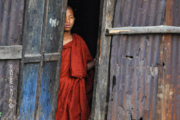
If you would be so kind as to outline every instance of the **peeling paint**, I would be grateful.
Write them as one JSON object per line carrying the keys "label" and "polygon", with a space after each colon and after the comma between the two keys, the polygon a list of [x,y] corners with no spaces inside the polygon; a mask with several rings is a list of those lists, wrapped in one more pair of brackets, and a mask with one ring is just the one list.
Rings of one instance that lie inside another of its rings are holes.
{"label": "peeling paint", "polygon": [[172,90],[170,93],[169,91],[169,95],[172,96],[173,94]]}
{"label": "peeling paint", "polygon": [[162,99],[163,98],[163,94],[158,94],[157,96]]}
{"label": "peeling paint", "polygon": [[49,21],[49,22],[52,28],[53,27],[57,27],[59,24],[59,20],[50,18]]}
{"label": "peeling paint", "polygon": [[168,99],[169,91],[169,84],[167,84],[165,90],[165,99]]}

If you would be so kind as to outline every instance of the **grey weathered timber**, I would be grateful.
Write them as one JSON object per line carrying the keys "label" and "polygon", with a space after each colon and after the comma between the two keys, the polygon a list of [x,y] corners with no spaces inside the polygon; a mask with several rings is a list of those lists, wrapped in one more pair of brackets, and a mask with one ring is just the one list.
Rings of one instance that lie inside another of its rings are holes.
{"label": "grey weathered timber", "polygon": [[[38,104],[37,110],[36,119],[41,119],[54,120],[56,115],[57,104],[59,87],[60,75],[60,66],[61,60],[60,58],[62,50],[62,46],[64,30],[65,15],[67,4],[67,0],[47,0],[45,4],[44,18],[43,23],[44,23],[42,35],[42,41],[41,54],[43,54],[43,61],[40,63],[42,67],[38,68],[40,69],[39,74],[39,80],[37,96],[38,99],[36,101]],[[44,105],[47,104],[46,106]]]}
{"label": "grey weathered timber", "polygon": [[110,49],[111,41],[111,36],[107,36],[105,35],[106,31],[105,30],[112,27],[112,23],[114,12],[114,5],[116,0],[101,0],[100,5],[100,15],[99,32],[98,43],[96,60],[96,68],[94,86],[93,92],[93,96],[92,109],[90,119],[93,120],[104,120],[106,115],[106,109],[107,105],[106,101],[107,89],[108,84],[109,64]]}
{"label": "grey weathered timber", "polygon": [[[37,58],[43,60],[43,58],[39,56],[43,54],[40,53],[41,48],[42,30],[43,22],[44,10],[45,0],[27,0],[25,3],[26,10],[25,12],[23,32],[23,50],[22,55],[21,72],[21,76],[19,86],[18,108],[17,115],[19,120],[30,119],[35,119],[36,115],[37,104],[36,99],[38,84],[38,77],[39,77],[38,73],[40,65],[40,62],[34,63],[35,62],[30,63],[30,61],[33,59],[32,55],[36,56],[38,54]],[[29,64],[24,63],[29,62]],[[29,61],[28,57],[29,58],[31,59]],[[37,61],[36,57],[33,58],[36,59]]]}
{"label": "grey weathered timber", "polygon": [[159,26],[148,26],[132,27],[120,27],[110,28],[106,29],[106,35],[110,35],[125,34],[160,34],[158,33],[164,34],[168,34],[172,33],[175,34],[179,34],[180,32],[180,27],[172,26],[161,25]]}
{"label": "grey weathered timber", "polygon": [[60,59],[60,53],[47,53],[42,55],[40,54],[25,54],[24,57],[24,63],[36,63],[41,62],[42,56],[44,60],[43,59],[44,62],[53,61],[59,61]]}
{"label": "grey weathered timber", "polygon": [[45,62],[50,61],[56,61],[60,60],[60,53],[47,53],[45,54],[44,55],[44,61],[47,61]]}
{"label": "grey weathered timber", "polygon": [[28,54],[24,55],[24,63],[34,63],[32,62],[36,63],[41,61],[42,57],[42,55],[40,54]]}
{"label": "grey weathered timber", "polygon": [[1,61],[3,59],[21,59],[22,57],[22,45],[14,45],[10,46],[0,46],[0,57]]}

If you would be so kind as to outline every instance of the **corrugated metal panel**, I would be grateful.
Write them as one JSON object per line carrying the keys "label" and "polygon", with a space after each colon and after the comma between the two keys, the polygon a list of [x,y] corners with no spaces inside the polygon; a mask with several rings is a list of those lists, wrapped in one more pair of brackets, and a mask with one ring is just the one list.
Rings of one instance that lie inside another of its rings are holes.
{"label": "corrugated metal panel", "polygon": [[[111,55],[110,72],[109,98],[108,109],[108,120],[129,120],[133,119],[156,120],[180,120],[180,75],[180,39],[178,35],[155,35],[149,34],[147,35],[119,35],[113,36],[112,41]],[[117,0],[114,19],[114,27],[133,26],[152,26],[165,24],[166,25],[180,26],[180,21],[179,17],[180,13],[180,1],[178,0]]]}
{"label": "corrugated metal panel", "polygon": [[[167,36],[162,36],[160,50],[160,63],[164,63],[164,67],[160,69],[159,70],[158,88],[157,111],[157,119],[160,120],[180,120],[180,36],[178,35],[165,35]],[[165,23],[168,25],[176,26],[180,26],[180,1],[178,0],[167,0],[166,14],[165,19]]]}
{"label": "corrugated metal panel", "polygon": [[[0,64],[0,110],[1,114],[0,115],[0,119],[5,120],[10,120],[15,119],[17,100],[17,91],[19,72],[19,60],[6,60],[2,61],[1,59]],[[0,0],[0,46],[19,45],[21,40],[23,15],[24,5],[24,0]]]}

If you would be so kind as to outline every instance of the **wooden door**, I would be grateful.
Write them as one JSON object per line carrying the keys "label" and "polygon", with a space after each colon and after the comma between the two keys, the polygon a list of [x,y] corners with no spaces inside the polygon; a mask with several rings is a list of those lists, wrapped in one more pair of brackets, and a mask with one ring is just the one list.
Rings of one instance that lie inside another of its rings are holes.
{"label": "wooden door", "polygon": [[23,48],[21,68],[21,74],[19,94],[17,119],[24,120],[51,120],[55,119],[58,95],[59,82],[61,50],[62,50],[63,32],[65,13],[67,2],[67,0],[27,0],[25,4],[25,12],[23,34]]}

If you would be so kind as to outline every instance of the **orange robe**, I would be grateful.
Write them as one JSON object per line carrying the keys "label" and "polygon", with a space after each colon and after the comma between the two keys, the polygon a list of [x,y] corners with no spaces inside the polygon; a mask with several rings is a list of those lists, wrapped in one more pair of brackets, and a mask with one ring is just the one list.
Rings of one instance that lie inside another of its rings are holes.
{"label": "orange robe", "polygon": [[58,98],[58,102],[56,114],[56,120],[88,120],[88,119],[90,112],[88,102],[90,99],[92,95],[93,75],[93,71],[89,71],[87,75],[87,63],[94,59],[91,56],[87,46],[83,39],[79,36],[77,34],[73,34],[73,41],[68,43],[63,46],[62,57],[61,67],[60,78],[59,91]]}

